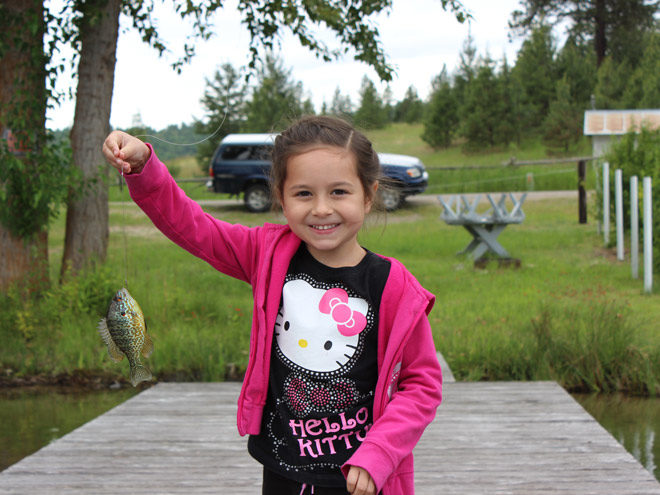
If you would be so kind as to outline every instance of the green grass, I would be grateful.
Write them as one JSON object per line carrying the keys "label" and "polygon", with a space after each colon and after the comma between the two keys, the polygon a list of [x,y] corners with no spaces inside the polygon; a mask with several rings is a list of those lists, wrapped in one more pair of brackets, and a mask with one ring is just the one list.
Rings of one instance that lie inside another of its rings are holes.
{"label": "green grass", "polygon": [[[571,390],[618,390],[641,394],[659,394],[660,338],[655,324],[660,316],[658,295],[644,295],[641,281],[631,279],[628,264],[617,262],[611,252],[603,248],[592,224],[578,225],[575,201],[565,200],[526,201],[524,223],[506,228],[499,241],[522,263],[520,269],[500,268],[493,262],[484,269],[474,269],[471,260],[456,255],[471,239],[465,230],[441,222],[439,205],[407,205],[396,213],[374,215],[360,235],[360,241],[371,250],[399,258],[438,299],[430,317],[435,340],[459,380],[557,380]],[[127,362],[116,364],[109,359],[95,328],[112,293],[128,278],[128,287],[142,307],[156,350],[147,363],[160,379],[221,380],[246,368],[251,320],[251,289],[245,284],[225,276],[167,241],[132,204],[111,205],[111,232],[108,262],[73,283],[54,288],[39,301],[15,293],[1,302],[5,310],[0,316],[0,367],[24,374],[72,372],[81,369],[127,376]],[[253,215],[236,206],[208,208],[209,212],[228,221],[254,224],[283,221],[276,213]],[[50,229],[52,277],[57,275],[65,222],[60,217]]]}

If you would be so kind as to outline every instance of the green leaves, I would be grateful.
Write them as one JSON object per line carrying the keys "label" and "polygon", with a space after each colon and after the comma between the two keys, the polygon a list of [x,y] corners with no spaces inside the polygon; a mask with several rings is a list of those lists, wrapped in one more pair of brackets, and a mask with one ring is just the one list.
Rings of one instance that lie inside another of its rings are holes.
{"label": "green leaves", "polygon": [[50,134],[42,145],[20,156],[10,152],[5,140],[0,143],[0,221],[14,236],[27,239],[44,229],[50,219],[58,213],[60,205],[66,201],[70,185],[78,178],[77,169],[71,166],[70,149],[63,144],[55,142]]}

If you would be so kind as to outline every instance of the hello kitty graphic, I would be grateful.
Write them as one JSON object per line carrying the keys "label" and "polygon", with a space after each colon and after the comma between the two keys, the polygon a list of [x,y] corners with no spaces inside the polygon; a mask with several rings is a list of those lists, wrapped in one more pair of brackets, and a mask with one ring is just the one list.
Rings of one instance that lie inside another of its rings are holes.
{"label": "hello kitty graphic", "polygon": [[275,335],[278,352],[288,365],[298,371],[305,371],[312,377],[325,377],[342,373],[352,366],[363,348],[360,337],[370,323],[368,303],[363,298],[349,296],[345,290],[337,287],[328,289],[314,287],[304,279],[288,280],[283,287],[282,306],[275,323]]}

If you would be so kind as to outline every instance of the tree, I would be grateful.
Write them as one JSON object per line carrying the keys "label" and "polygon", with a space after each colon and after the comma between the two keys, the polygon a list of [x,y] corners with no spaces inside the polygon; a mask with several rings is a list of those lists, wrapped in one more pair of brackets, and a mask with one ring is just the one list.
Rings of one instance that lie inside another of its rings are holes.
{"label": "tree", "polygon": [[456,74],[454,75],[453,86],[457,100],[462,101],[468,85],[474,77],[477,70],[478,61],[476,45],[471,34],[468,35],[459,54],[459,65]]}
{"label": "tree", "polygon": [[213,135],[213,139],[207,139],[198,145],[196,156],[199,165],[205,172],[208,168],[210,160],[219,141],[226,135],[239,132],[245,123],[246,117],[246,97],[247,87],[244,79],[231,64],[227,63],[221,66],[220,70],[216,71],[213,80],[207,80],[205,93],[201,101],[206,111],[205,121],[197,121],[194,126],[197,133],[206,136]]}
{"label": "tree", "polygon": [[353,105],[349,95],[342,95],[339,87],[336,87],[330,107],[328,111],[329,114],[341,117],[349,120],[352,118],[353,110]]}
{"label": "tree", "polygon": [[582,121],[583,109],[575,104],[571,95],[571,86],[566,75],[556,83],[556,98],[551,102],[548,114],[544,121],[543,130],[543,140],[547,147],[552,151],[568,152],[573,145],[577,143],[582,133]]}
{"label": "tree", "polygon": [[394,110],[394,121],[397,122],[414,123],[419,122],[422,120],[424,109],[424,104],[418,95],[416,88],[411,85],[408,88],[402,100],[395,105]]}
{"label": "tree", "polygon": [[556,57],[556,69],[558,80],[565,77],[569,87],[571,101],[577,106],[582,109],[589,108],[596,83],[596,71],[595,55],[588,45],[572,34],[567,39]]}
{"label": "tree", "polygon": [[555,94],[556,71],[555,66],[555,49],[550,26],[540,26],[532,31],[531,36],[524,41],[518,53],[515,66],[512,70],[512,77],[516,79],[517,86],[522,90],[520,101],[520,116],[522,127],[532,131],[540,127],[548,111],[549,105]]}
{"label": "tree", "polygon": [[302,85],[293,81],[291,75],[291,70],[284,67],[282,61],[272,54],[267,54],[263,66],[259,68],[257,75],[257,86],[253,88],[251,98],[246,105],[247,117],[243,129],[248,132],[274,132],[279,131],[286,127],[288,123],[303,114]]}
{"label": "tree", "polygon": [[82,268],[91,260],[105,261],[109,236],[108,223],[108,173],[100,152],[100,143],[110,130],[109,120],[114,77],[121,0],[95,0],[78,4],[80,16],[77,21],[80,50],[80,58],[78,66],[78,83],[73,127],[70,135],[75,166],[82,172],[82,179],[88,184],[82,195],[73,194],[74,186],[68,203],[64,249],[61,268],[61,278],[71,269],[74,273]]}
{"label": "tree", "polygon": [[626,108],[660,108],[660,32],[652,32],[647,34],[644,45],[644,54],[639,64],[633,72],[624,91],[623,98],[623,106]]}
{"label": "tree", "polygon": [[359,92],[360,98],[360,102],[359,107],[355,113],[354,118],[356,125],[365,129],[370,129],[381,128],[387,123],[387,113],[382,100],[373,82],[365,75],[362,80],[361,87]]}
{"label": "tree", "polygon": [[472,150],[494,146],[500,144],[508,145],[513,138],[513,134],[509,124],[510,120],[509,114],[510,110],[507,106],[503,96],[502,85],[495,71],[494,63],[491,59],[485,58],[478,68],[475,76],[472,81],[468,84],[461,110],[460,134],[466,138],[465,149]]}
{"label": "tree", "polygon": [[70,168],[68,158],[59,152],[59,148],[45,131],[45,114],[49,90],[45,84],[50,75],[46,70],[44,49],[45,13],[40,1],[11,0],[0,3],[0,28],[2,35],[0,48],[0,168],[0,292],[16,284],[29,291],[37,291],[48,283],[48,223],[65,198],[67,181]]}
{"label": "tree", "polygon": [[459,120],[458,117],[458,100],[457,100],[448,76],[446,66],[443,66],[441,73],[432,80],[432,89],[425,115],[424,115],[422,139],[435,149],[450,147],[453,137],[456,133]]}
{"label": "tree", "polygon": [[595,102],[596,108],[603,109],[619,109],[624,108],[623,97],[631,75],[632,69],[627,61],[618,63],[608,56],[597,70],[597,80],[594,92]]}
{"label": "tree", "polygon": [[509,26],[516,32],[525,33],[534,28],[540,23],[547,23],[553,25],[570,20],[569,31],[578,37],[592,40],[597,63],[599,68],[607,55],[613,55],[618,62],[624,57],[629,58],[631,50],[635,50],[642,33],[653,27],[655,15],[658,11],[660,2],[655,0],[521,0],[521,10],[513,11]]}

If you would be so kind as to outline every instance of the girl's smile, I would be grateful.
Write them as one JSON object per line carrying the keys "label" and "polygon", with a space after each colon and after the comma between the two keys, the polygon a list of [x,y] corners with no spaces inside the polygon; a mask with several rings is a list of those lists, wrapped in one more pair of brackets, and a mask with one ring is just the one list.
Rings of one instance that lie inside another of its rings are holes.
{"label": "girl's smile", "polygon": [[[357,173],[357,165],[353,154],[341,148],[322,146],[291,157],[287,163],[286,178],[283,185],[281,202],[284,214],[292,231],[305,242],[310,252],[318,261],[333,267],[352,266],[358,263],[366,253],[357,240],[357,235],[372,204],[372,196],[367,196]],[[375,194],[377,183],[371,185],[371,193]]]}

